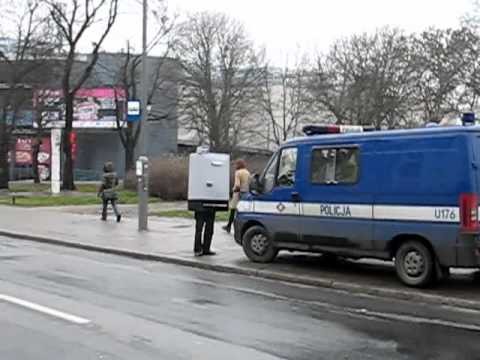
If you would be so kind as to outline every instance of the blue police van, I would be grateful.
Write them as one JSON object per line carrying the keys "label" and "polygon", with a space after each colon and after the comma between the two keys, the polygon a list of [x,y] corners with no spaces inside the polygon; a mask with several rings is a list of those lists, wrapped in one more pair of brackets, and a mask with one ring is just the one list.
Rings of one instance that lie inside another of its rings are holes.
{"label": "blue police van", "polygon": [[286,142],[272,157],[262,174],[255,176],[250,193],[240,202],[235,223],[235,241],[242,246],[247,257],[254,262],[272,262],[280,250],[315,252],[354,259],[373,258],[395,261],[396,273],[401,281],[410,286],[423,286],[448,275],[450,267],[480,268],[480,237],[478,213],[480,186],[480,126],[435,127],[407,130],[349,132],[352,128],[331,126],[321,127],[309,126],[304,129],[307,136]]}

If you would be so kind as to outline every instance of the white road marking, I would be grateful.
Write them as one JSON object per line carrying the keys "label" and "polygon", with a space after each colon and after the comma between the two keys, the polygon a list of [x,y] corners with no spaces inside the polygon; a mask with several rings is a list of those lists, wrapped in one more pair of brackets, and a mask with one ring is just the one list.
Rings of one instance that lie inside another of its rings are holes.
{"label": "white road marking", "polygon": [[80,325],[84,325],[90,323],[90,320],[73,315],[44,306],[10,296],[6,295],[0,294],[0,301],[1,301],[13,304],[35,311],[58,318],[72,323]]}

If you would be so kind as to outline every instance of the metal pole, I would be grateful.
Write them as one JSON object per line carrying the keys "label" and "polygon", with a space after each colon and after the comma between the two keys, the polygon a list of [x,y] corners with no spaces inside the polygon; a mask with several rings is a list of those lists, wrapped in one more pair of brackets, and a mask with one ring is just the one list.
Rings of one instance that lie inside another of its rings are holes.
{"label": "metal pole", "polygon": [[138,178],[138,192],[139,196],[138,217],[138,227],[139,231],[144,231],[148,229],[148,170],[147,147],[148,123],[147,103],[148,99],[147,88],[147,13],[148,8],[147,0],[143,0],[143,14],[142,23],[143,27],[142,32],[142,71],[140,87],[141,92],[141,118],[140,123],[139,156],[140,154],[139,160],[145,165],[144,168],[143,175]]}
{"label": "metal pole", "polygon": [[52,194],[57,195],[59,194],[61,189],[60,185],[61,181],[61,148],[62,128],[52,128],[51,133],[51,186],[51,190]]}

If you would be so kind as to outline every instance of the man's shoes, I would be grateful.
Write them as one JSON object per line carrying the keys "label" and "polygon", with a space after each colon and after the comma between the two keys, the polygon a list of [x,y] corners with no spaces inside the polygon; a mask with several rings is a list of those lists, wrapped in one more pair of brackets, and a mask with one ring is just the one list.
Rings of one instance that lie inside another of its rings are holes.
{"label": "man's shoes", "polygon": [[101,219],[102,221],[106,221],[108,219],[106,217],[102,217]]}
{"label": "man's shoes", "polygon": [[231,232],[231,226],[230,228],[227,224],[226,226],[223,226],[222,229],[228,233],[230,234]]}
{"label": "man's shoes", "polygon": [[203,254],[205,256],[212,256],[216,255],[216,252],[210,250],[208,251],[204,251]]}
{"label": "man's shoes", "polygon": [[194,254],[195,257],[199,257],[203,255],[204,255],[203,251],[195,251]]}
{"label": "man's shoes", "polygon": [[116,216],[118,217],[116,219],[118,224],[121,220],[121,215],[120,214]]}

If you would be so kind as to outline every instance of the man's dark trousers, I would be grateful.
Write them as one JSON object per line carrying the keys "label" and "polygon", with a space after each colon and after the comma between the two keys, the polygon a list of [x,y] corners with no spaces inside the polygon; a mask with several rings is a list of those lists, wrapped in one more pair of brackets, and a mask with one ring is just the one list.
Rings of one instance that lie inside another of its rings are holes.
{"label": "man's dark trousers", "polygon": [[[210,252],[210,248],[214,231],[215,214],[215,210],[204,210],[202,211],[196,211],[195,214],[196,226],[195,231],[195,235],[194,252],[196,253],[201,252],[206,253]],[[203,244],[202,241],[202,232],[203,234]]]}

